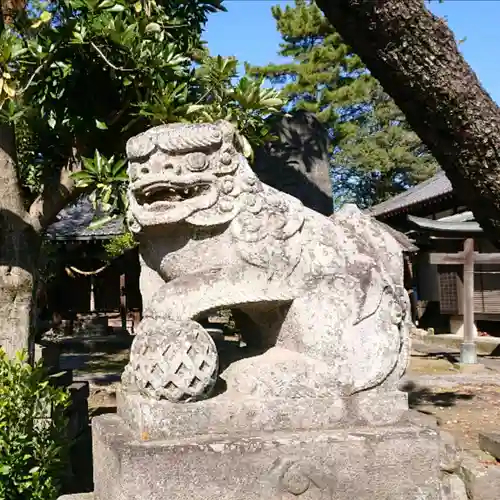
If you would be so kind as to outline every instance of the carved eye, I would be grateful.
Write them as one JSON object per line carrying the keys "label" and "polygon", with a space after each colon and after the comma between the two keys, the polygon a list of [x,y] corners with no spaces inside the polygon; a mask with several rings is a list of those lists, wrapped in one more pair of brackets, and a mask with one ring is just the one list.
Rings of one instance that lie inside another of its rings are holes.
{"label": "carved eye", "polygon": [[226,151],[227,152],[222,153],[221,158],[221,162],[225,165],[229,165],[232,161],[232,157],[230,153]]}
{"label": "carved eye", "polygon": [[192,154],[187,155],[186,160],[187,167],[192,171],[202,171],[208,166],[206,154],[200,152],[190,153]]}

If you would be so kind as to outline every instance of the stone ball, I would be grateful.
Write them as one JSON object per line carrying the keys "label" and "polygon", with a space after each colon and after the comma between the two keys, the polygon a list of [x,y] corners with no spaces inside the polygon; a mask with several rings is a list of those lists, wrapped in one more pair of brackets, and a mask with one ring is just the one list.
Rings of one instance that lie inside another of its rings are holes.
{"label": "stone ball", "polygon": [[206,330],[195,321],[172,322],[174,321],[144,319],[139,326],[138,333],[131,346],[130,360],[121,379],[124,385],[132,385],[144,396],[158,400],[166,399],[172,402],[185,402],[201,400],[209,397],[214,388],[217,379],[219,366],[217,349],[213,340]]}

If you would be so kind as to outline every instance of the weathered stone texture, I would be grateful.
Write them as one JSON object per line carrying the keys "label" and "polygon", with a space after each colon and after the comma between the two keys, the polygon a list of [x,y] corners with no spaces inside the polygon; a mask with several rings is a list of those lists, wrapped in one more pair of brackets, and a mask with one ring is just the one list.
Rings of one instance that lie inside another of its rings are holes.
{"label": "weathered stone texture", "polygon": [[482,463],[476,456],[469,452],[464,452],[458,474],[464,482],[466,487],[467,493],[470,499],[475,500],[497,500],[500,496],[500,468],[496,465],[489,465]]}
{"label": "weathered stone texture", "polygon": [[332,431],[259,434],[232,436],[202,436],[164,441],[142,441],[132,434],[116,414],[95,418],[93,431],[96,478],[96,500],[183,500],[188,498],[192,500],[270,500],[300,498],[319,500],[440,500],[439,463],[439,446],[435,432],[413,427],[352,428]]}
{"label": "weathered stone texture", "polygon": [[479,433],[479,445],[482,450],[488,453],[497,459],[500,459],[500,433]]}
{"label": "weathered stone texture", "polygon": [[[355,207],[349,206],[330,219],[304,207],[299,200],[263,184],[234,145],[234,128],[226,122],[190,125],[180,124],[156,127],[130,140],[126,146],[130,162],[129,223],[140,242],[141,257],[146,276],[159,276],[165,281],[160,287],[157,279],[142,281],[146,303],[144,317],[132,346],[131,361],[123,377],[124,384],[148,397],[178,401],[202,399],[211,394],[213,361],[206,349],[207,337],[200,332],[194,343],[189,322],[220,307],[232,308],[249,318],[252,327],[242,330],[245,339],[266,353],[232,363],[223,375],[229,394],[243,396],[280,398],[295,396],[322,397],[326,394],[345,397],[374,388],[395,391],[408,361],[409,327],[408,301],[403,284],[401,248],[392,237]],[[183,364],[183,377],[199,388],[194,391],[172,389],[171,381],[178,378],[180,350],[167,345],[191,345],[189,357],[195,352],[198,360]],[[172,321],[185,327],[175,333],[176,342],[172,341]],[[157,350],[163,334],[166,353]]]}
{"label": "weathered stone texture", "polygon": [[[406,394],[399,392],[379,394],[378,401],[374,401],[375,395],[361,395],[355,398],[339,398],[334,396],[321,398],[302,397],[298,398],[234,398],[226,394],[205,401],[181,405],[167,401],[157,401],[129,391],[119,391],[117,395],[118,414],[138,436],[145,432],[151,439],[167,439],[189,435],[245,433],[283,431],[292,431],[298,429],[318,430],[337,428],[346,425],[385,425],[397,423],[407,411],[407,401]],[[383,409],[388,407],[392,408],[390,412]]]}
{"label": "weathered stone texture", "polygon": [[[145,298],[144,318],[135,337],[117,401],[118,413],[93,419],[95,500],[287,500],[299,496],[307,500],[442,500],[443,492],[459,488],[454,478],[441,485],[442,467],[452,469],[451,451],[441,446],[438,431],[411,423],[406,394],[398,389],[409,355],[409,309],[403,279],[401,247],[384,229],[350,205],[330,219],[304,207],[300,201],[261,182],[235,147],[233,126],[225,122],[197,125],[176,124],[154,128],[128,141],[130,183],[128,220],[138,239],[144,273],[141,282]],[[217,345],[198,321],[218,308],[231,308],[247,345],[231,358],[219,362]]]}

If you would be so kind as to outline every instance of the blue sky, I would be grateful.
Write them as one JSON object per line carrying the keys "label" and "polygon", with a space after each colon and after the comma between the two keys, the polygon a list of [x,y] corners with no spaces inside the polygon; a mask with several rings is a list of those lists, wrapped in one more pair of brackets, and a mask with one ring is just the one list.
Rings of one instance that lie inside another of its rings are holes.
{"label": "blue sky", "polygon": [[[278,4],[284,6],[290,2],[273,0],[225,0],[224,4],[229,12],[211,15],[208,22],[205,37],[212,54],[218,54],[226,56],[234,55],[242,62],[247,61],[254,65],[263,65],[269,62],[280,62],[277,53],[280,41],[271,12],[271,6]],[[458,39],[467,39],[460,47],[467,61],[477,74],[483,85],[497,103],[500,103],[500,1],[488,0],[445,0],[442,4],[434,0],[430,5],[431,10],[438,15],[447,17],[448,23]]]}

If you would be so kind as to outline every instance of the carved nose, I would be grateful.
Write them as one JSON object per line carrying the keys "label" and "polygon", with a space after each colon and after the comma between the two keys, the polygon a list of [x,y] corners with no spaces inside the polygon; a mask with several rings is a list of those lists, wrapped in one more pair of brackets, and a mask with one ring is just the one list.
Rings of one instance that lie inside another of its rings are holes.
{"label": "carved nose", "polygon": [[180,165],[177,164],[175,165],[169,162],[163,166],[163,171],[168,173],[171,174],[180,175],[181,173],[181,169]]}

